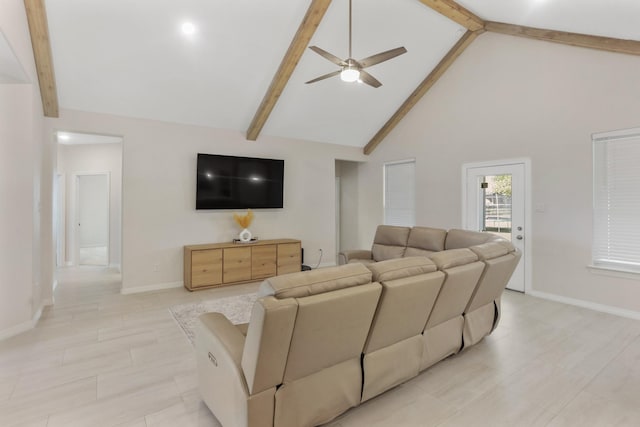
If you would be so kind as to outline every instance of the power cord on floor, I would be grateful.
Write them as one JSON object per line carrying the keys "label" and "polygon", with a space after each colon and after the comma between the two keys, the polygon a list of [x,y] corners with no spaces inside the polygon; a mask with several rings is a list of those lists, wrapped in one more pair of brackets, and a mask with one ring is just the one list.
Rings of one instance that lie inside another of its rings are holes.
{"label": "power cord on floor", "polygon": [[320,249],[319,248],[320,256],[319,260],[317,264],[314,268],[315,269],[317,269],[319,266],[322,260],[323,252],[323,251],[324,250]]}

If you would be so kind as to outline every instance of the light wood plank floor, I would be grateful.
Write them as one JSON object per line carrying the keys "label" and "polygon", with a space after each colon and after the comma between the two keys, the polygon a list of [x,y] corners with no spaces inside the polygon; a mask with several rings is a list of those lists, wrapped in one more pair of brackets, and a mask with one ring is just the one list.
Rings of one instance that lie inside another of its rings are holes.
{"label": "light wood plank floor", "polygon": [[[0,426],[220,426],[199,397],[193,350],[167,310],[172,305],[234,295],[254,291],[258,286],[254,284],[190,293],[183,289],[124,296],[120,294],[119,276],[94,268],[61,271],[54,306],[46,309],[36,329],[0,343]],[[412,380],[344,414],[329,425],[335,427],[380,426],[640,426],[640,322],[508,292],[503,297],[503,316],[498,329],[481,343],[436,365]]]}

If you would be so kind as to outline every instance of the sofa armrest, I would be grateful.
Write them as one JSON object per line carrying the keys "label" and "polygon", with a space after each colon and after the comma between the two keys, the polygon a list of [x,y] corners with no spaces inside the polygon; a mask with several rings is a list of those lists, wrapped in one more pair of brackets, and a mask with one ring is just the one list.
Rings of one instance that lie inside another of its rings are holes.
{"label": "sofa armrest", "polygon": [[372,256],[372,252],[369,250],[347,250],[339,253],[339,265],[348,264],[351,260],[358,259],[364,259],[369,260],[373,259]]}
{"label": "sofa armrest", "polygon": [[247,402],[249,398],[248,390],[241,364],[245,338],[240,329],[234,325],[223,315],[219,313],[207,313],[200,316],[196,328],[196,353],[199,387],[203,400],[223,425],[242,425],[247,416]]}
{"label": "sofa armrest", "polygon": [[221,354],[225,353],[224,357],[228,358],[229,362],[240,368],[240,362],[244,345],[245,336],[242,333],[241,329],[230,322],[223,314],[214,312],[202,314],[199,318],[199,327],[196,331],[197,335],[197,344],[202,344],[210,350],[216,350]]}

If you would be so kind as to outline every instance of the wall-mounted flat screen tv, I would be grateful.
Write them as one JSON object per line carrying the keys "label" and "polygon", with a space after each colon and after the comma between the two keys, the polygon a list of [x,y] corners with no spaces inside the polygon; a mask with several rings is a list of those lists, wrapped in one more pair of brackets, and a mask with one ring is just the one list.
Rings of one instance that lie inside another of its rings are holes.
{"label": "wall-mounted flat screen tv", "polygon": [[238,209],[283,208],[283,190],[284,160],[242,157],[206,154],[198,153],[197,165],[196,209]]}

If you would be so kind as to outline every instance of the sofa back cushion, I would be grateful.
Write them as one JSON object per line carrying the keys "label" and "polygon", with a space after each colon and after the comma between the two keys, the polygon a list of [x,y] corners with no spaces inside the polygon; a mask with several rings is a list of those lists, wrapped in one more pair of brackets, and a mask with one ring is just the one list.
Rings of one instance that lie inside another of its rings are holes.
{"label": "sofa back cushion", "polygon": [[404,255],[408,238],[411,228],[407,227],[381,225],[377,228],[372,247],[372,258],[376,261],[382,261],[390,259],[400,258]]}
{"label": "sofa back cushion", "polygon": [[259,296],[267,296],[272,295],[279,299],[288,298],[297,298],[314,295],[364,284],[371,282],[371,272],[364,265],[357,263],[309,271],[291,273],[266,279],[260,286],[258,292]]}
{"label": "sofa back cushion", "polygon": [[363,349],[378,302],[382,286],[378,283],[370,283],[304,297],[297,298],[298,309],[284,375],[284,383],[294,381],[351,359],[359,359]]}
{"label": "sofa back cushion", "polygon": [[490,241],[505,240],[499,236],[488,232],[482,232],[458,229],[452,229],[448,231],[445,243],[445,249],[447,250],[451,249],[468,248],[472,246],[479,245]]}
{"label": "sofa back cushion", "polygon": [[485,268],[474,292],[465,310],[467,314],[499,298],[512,275],[518,263],[521,256],[521,252],[515,250],[511,243],[506,241],[491,242],[469,248],[485,263]]}
{"label": "sofa back cushion", "polygon": [[464,248],[439,252],[431,256],[441,272],[445,273],[446,277],[425,328],[431,328],[456,317],[462,315],[475,289],[484,268],[484,263],[479,261],[477,255],[468,249]]}
{"label": "sofa back cushion", "polygon": [[424,257],[408,257],[384,261],[367,266],[373,271],[373,280],[379,281],[383,288],[382,293],[367,342],[364,353],[370,353],[420,334],[424,328],[445,277],[444,273],[440,272],[432,261]]}
{"label": "sofa back cushion", "polygon": [[298,306],[294,299],[287,299],[279,300],[272,296],[259,298],[252,308],[251,318],[247,331],[241,362],[242,368],[250,394],[256,394],[282,383],[287,357]]}
{"label": "sofa back cushion", "polygon": [[407,243],[407,250],[412,249],[422,250],[432,252],[437,252],[445,250],[445,240],[447,235],[447,231],[443,229],[416,226],[411,229]]}

